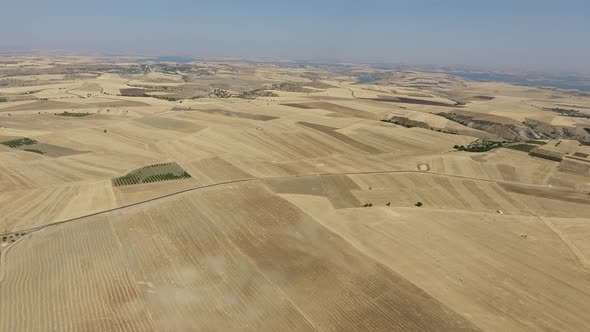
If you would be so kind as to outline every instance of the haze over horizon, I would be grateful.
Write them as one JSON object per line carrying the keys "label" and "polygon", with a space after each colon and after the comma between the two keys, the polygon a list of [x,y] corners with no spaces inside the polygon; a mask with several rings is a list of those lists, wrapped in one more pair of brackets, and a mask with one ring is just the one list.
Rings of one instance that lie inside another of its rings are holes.
{"label": "haze over horizon", "polygon": [[260,0],[245,2],[232,1],[195,3],[191,1],[128,1],[121,3],[111,0],[83,4],[70,0],[58,0],[50,3],[35,0],[6,3],[0,14],[0,29],[5,32],[0,37],[0,49],[31,49],[98,50],[106,52],[128,52],[204,56],[273,57],[338,59],[342,61],[455,65],[590,72],[590,43],[586,42],[590,24],[587,17],[590,12],[590,4],[585,1],[511,1],[477,2],[464,0],[450,1],[423,0],[419,1],[366,1],[361,4],[355,1],[279,1],[269,2]]}

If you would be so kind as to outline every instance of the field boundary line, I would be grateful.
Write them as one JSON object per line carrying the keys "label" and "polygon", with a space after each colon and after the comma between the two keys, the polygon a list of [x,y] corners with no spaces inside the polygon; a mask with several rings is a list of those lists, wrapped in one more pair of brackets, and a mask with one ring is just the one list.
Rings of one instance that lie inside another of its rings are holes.
{"label": "field boundary line", "polygon": [[[129,204],[80,216],[37,226],[31,228],[18,230],[8,233],[26,233],[26,235],[52,227],[99,215],[115,212],[163,199],[198,190],[217,187],[239,183],[279,179],[288,179],[319,176],[342,175],[360,175],[383,174],[393,174],[397,173],[406,174],[426,174],[473,180],[494,183],[514,184],[522,186],[541,188],[552,188],[546,186],[488,179],[442,173],[427,171],[395,169],[397,170],[364,171],[352,172],[331,172],[307,174],[303,174],[287,176],[256,177],[231,180],[203,185],[189,188]],[[10,248],[19,241],[9,245],[4,252],[0,252],[0,282],[2,281],[4,272],[5,257]],[[21,240],[27,236],[23,236],[18,240]]]}
{"label": "field boundary line", "polygon": [[540,188],[552,188],[542,185],[526,184],[515,182],[489,179],[465,176],[443,173],[427,171],[411,170],[397,170],[362,171],[354,172],[332,172],[305,174],[285,176],[256,177],[237,179],[197,186],[155,197],[129,204],[76,217],[49,223],[25,229],[18,230],[10,233],[18,232],[19,233],[24,232],[28,233],[37,231],[48,227],[55,226],[86,218],[121,210],[141,205],[162,199],[182,194],[193,191],[238,183],[260,181],[278,179],[288,179],[319,176],[344,175],[360,175],[383,174],[405,173],[418,174],[426,174],[451,177],[461,179],[473,180],[491,183],[516,184],[522,186]]}

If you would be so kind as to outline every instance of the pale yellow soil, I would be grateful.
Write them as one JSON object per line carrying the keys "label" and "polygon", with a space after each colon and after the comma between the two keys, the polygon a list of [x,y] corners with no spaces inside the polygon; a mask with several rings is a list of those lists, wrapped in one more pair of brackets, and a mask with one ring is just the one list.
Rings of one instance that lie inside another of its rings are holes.
{"label": "pale yellow soil", "polygon": [[[284,82],[310,90],[306,92],[275,91],[279,96],[253,99],[198,97],[172,101],[150,97],[122,97],[119,91],[133,85],[162,90],[153,94],[161,97],[187,85],[182,75],[167,72],[82,74],[72,77],[23,72],[23,86],[0,88],[0,94],[35,99],[0,103],[0,142],[27,137],[60,151],[77,152],[48,155],[0,146],[0,231],[28,233],[23,238],[0,247],[0,331],[307,331],[396,330],[419,331],[499,330],[512,331],[585,331],[590,327],[590,158],[571,159],[576,152],[590,154],[590,148],[568,140],[549,140],[542,148],[565,155],[562,163],[533,157],[524,152],[501,148],[482,153],[458,152],[453,145],[468,145],[483,134],[435,114],[454,110],[507,125],[531,119],[562,126],[584,126],[587,120],[555,115],[542,107],[590,106],[590,99],[561,92],[496,83],[474,83],[438,74],[403,72],[375,84],[356,84],[352,76],[321,68],[268,65],[196,63],[205,74],[189,78],[192,85],[228,85],[226,91],[247,91]],[[111,180],[147,166],[161,163],[177,163],[192,178],[115,187]],[[408,128],[379,120],[392,116],[406,117],[439,129],[459,131],[457,135],[419,128]],[[53,63],[87,64],[92,58],[22,59],[43,69]],[[64,111],[92,113],[84,118],[53,115]],[[371,70],[360,66],[359,74]]]}

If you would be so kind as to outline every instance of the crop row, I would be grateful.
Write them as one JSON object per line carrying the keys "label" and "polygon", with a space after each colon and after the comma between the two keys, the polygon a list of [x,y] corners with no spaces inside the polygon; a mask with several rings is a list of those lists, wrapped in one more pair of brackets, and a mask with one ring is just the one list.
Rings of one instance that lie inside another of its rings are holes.
{"label": "crop row", "polygon": [[186,178],[190,178],[192,176],[186,172],[182,172],[181,174],[177,175],[170,173],[154,175],[148,177],[143,180],[143,183],[159,182],[160,181],[174,180]]}
{"label": "crop row", "polygon": [[175,163],[160,163],[162,164],[157,164],[146,166],[140,169],[135,170],[126,175],[113,179],[114,186],[121,186],[148,183],[190,178],[192,176]]}

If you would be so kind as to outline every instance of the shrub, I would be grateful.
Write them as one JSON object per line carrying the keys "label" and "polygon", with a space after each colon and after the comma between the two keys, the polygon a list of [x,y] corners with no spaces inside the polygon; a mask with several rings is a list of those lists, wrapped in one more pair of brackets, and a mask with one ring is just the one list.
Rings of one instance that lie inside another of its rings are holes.
{"label": "shrub", "polygon": [[416,203],[415,202],[415,206],[420,207],[424,206],[423,205],[423,203],[419,201]]}
{"label": "shrub", "polygon": [[37,149],[24,149],[24,151],[40,154],[44,155],[46,153]]}
{"label": "shrub", "polygon": [[55,115],[61,116],[74,117],[83,117],[91,115],[91,113],[85,112],[87,113],[72,112],[68,112],[66,111],[62,113],[56,113]]}

